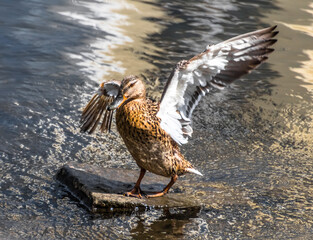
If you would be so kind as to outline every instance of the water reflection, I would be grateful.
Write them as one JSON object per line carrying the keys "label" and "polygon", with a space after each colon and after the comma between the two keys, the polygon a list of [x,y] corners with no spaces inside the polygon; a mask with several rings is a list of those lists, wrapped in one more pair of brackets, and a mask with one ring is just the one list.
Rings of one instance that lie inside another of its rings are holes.
{"label": "water reflection", "polygon": [[[291,67],[290,70],[294,72],[300,74],[296,77],[304,82],[309,84],[300,85],[308,89],[308,91],[312,93],[313,83],[312,78],[313,80],[312,63],[313,54],[311,49],[304,49],[303,52],[304,56],[306,56],[309,60],[300,62],[301,64],[300,68],[295,67]],[[284,21],[279,22],[292,30],[302,32],[306,34],[311,37],[313,37],[313,25],[312,23],[302,24],[295,24],[291,23],[287,20],[284,19]],[[307,14],[311,15],[311,20],[313,17],[313,4],[309,2],[305,9],[303,8],[299,10],[302,11]],[[300,97],[302,96],[297,96]]]}
{"label": "water reflection", "polygon": [[[312,17],[312,10],[313,4],[309,1],[303,1],[301,7],[296,7],[294,2],[278,1],[278,5],[283,6],[288,11],[280,13],[279,18],[276,12],[268,14],[267,18],[270,22],[274,20],[281,24],[282,36],[281,43],[284,48],[284,55],[290,54],[295,57],[290,57],[282,63],[280,55],[273,56],[275,63],[274,68],[278,70],[283,76],[274,80],[277,85],[273,90],[277,93],[271,98],[281,107],[277,110],[280,111],[276,119],[279,126],[275,131],[275,136],[277,140],[271,147],[272,151],[279,155],[283,155],[289,158],[290,154],[294,156],[298,154],[310,160],[313,155],[312,149],[313,145],[312,119],[313,115],[312,103],[312,88],[313,84],[312,79],[311,65],[312,59],[312,24],[310,20]],[[291,12],[297,16],[291,21],[289,13]]]}
{"label": "water reflection", "polygon": [[307,56],[309,60],[301,62],[302,64],[303,65],[299,68],[291,68],[291,70],[299,74],[298,78],[302,80],[305,83],[301,85],[301,86],[305,87],[311,94],[313,98],[313,70],[312,72],[313,66],[313,51],[311,50],[303,50],[303,53]]}
{"label": "water reflection", "polygon": [[[68,56],[77,61],[78,66],[80,66],[80,71],[84,72],[88,77],[98,83],[108,79],[121,79],[124,75],[134,74],[139,75],[146,71],[156,71],[155,66],[144,59],[145,55],[158,55],[163,53],[162,49],[158,48],[154,45],[144,41],[148,34],[160,32],[163,27],[153,21],[147,21],[147,19],[165,19],[165,14],[159,7],[148,4],[150,2],[110,1],[105,1],[91,2],[79,1],[76,4],[90,10],[91,14],[87,14],[79,8],[75,11],[59,11],[58,13],[71,19],[83,25],[90,26],[99,32],[95,42],[90,43],[90,48],[88,51],[79,53],[68,53]],[[175,19],[170,20],[175,21]]]}
{"label": "water reflection", "polygon": [[199,231],[190,229],[190,225],[194,225],[199,226],[195,222],[197,218],[201,208],[196,208],[194,209],[183,209],[175,210],[171,209],[166,209],[158,211],[156,215],[150,213],[146,214],[138,215],[136,221],[134,221],[132,228],[130,232],[133,239],[169,239],[180,238],[187,234],[191,237],[194,235],[198,235]]}

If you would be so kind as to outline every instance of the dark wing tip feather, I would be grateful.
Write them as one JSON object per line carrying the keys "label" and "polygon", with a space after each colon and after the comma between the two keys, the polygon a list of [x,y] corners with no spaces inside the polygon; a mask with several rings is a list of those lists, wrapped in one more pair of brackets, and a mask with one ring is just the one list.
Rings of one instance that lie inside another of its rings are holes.
{"label": "dark wing tip feather", "polygon": [[268,47],[269,46],[271,46],[277,42],[277,39],[271,39],[273,38],[267,40],[269,43]]}
{"label": "dark wing tip feather", "polygon": [[262,56],[258,58],[251,62],[248,66],[249,70],[253,70],[253,69],[264,61],[268,59],[268,57],[266,56]]}
{"label": "dark wing tip feather", "polygon": [[275,51],[275,49],[273,48],[268,48],[267,47],[266,52],[265,54],[269,54]]}
{"label": "dark wing tip feather", "polygon": [[254,31],[256,32],[265,33],[272,32],[276,29],[278,25],[273,25],[275,26],[271,26],[260,30]]}
{"label": "dark wing tip feather", "polygon": [[276,36],[279,32],[280,31],[276,31],[272,32],[271,38],[272,36],[272,38]]}

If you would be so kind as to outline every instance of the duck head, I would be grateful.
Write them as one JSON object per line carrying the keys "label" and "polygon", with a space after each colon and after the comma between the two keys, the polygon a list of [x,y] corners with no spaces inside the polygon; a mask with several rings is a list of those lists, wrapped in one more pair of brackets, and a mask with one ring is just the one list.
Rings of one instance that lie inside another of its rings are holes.
{"label": "duck head", "polygon": [[118,108],[122,106],[128,102],[137,99],[145,99],[146,95],[146,91],[144,83],[136,76],[131,75],[124,78],[121,83],[118,95],[117,96],[109,107],[109,110],[113,110]]}

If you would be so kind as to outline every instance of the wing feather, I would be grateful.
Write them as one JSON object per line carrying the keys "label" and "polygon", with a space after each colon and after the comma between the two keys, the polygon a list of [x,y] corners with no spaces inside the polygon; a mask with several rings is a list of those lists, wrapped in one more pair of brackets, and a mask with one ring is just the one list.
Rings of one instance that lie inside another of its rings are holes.
{"label": "wing feather", "polygon": [[277,40],[272,38],[278,34],[278,31],[274,31],[277,26],[274,26],[237,36],[223,42],[213,45],[207,46],[206,50],[187,61],[185,60],[179,62],[172,72],[163,92],[160,104],[160,108],[157,115],[161,120],[161,127],[179,144],[186,144],[192,133],[191,120],[192,113],[202,96],[209,92],[212,88],[223,89],[232,82],[243,75],[248,73],[259,65],[268,58],[267,56],[275,50],[271,47]]}
{"label": "wing feather", "polygon": [[109,110],[108,107],[111,104],[118,94],[121,82],[113,80],[109,82],[101,84],[99,90],[92,98],[83,110],[81,118],[81,132],[86,132],[87,130],[89,134],[93,133],[97,127],[102,118],[102,121],[100,128],[101,132],[110,131],[113,115],[114,110]]}

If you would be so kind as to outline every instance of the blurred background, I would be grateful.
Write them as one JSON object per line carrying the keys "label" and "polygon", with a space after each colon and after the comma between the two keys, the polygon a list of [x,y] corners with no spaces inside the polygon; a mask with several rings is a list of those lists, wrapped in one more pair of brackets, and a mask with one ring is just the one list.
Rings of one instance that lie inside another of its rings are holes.
{"label": "blurred background", "polygon": [[[84,0],[16,1],[0,0],[0,230],[0,238],[7,239],[181,239],[252,239],[310,239],[313,233],[313,104],[313,3],[308,0],[295,1],[289,0],[203,0],[194,2],[153,0],[140,1],[122,0]],[[215,92],[204,97],[194,112],[193,125],[194,131],[193,138],[181,149],[186,157],[205,177],[191,175],[185,176],[198,192],[202,190],[213,193],[204,197],[202,209],[174,211],[152,210],[142,213],[136,212],[117,216],[107,215],[92,215],[62,186],[55,179],[55,174],[60,167],[71,161],[94,164],[102,167],[134,169],[138,168],[120,139],[114,125],[112,133],[87,135],[79,132],[80,111],[103,80],[120,79],[129,74],[141,76],[145,81],[149,95],[155,99],[159,98],[172,68],[180,59],[188,59],[204,50],[206,45],[220,42],[233,36],[277,24],[279,32],[275,49],[268,61],[250,75],[244,77],[222,92]]]}

